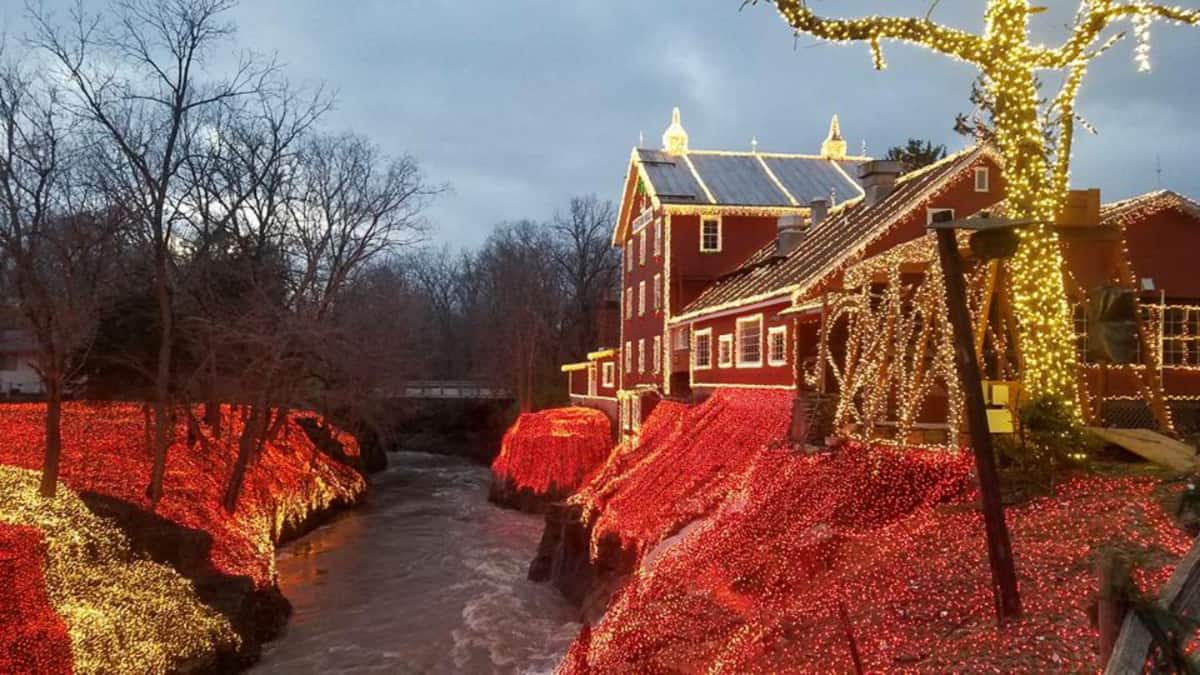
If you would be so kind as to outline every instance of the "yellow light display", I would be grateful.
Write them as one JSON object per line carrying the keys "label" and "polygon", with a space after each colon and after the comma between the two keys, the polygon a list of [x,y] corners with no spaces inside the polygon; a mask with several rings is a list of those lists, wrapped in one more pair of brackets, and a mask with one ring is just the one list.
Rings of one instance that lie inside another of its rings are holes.
{"label": "yellow light display", "polygon": [[168,567],[133,555],[125,535],[113,524],[93,514],[72,490],[61,485],[53,499],[39,496],[39,472],[0,465],[0,523],[33,527],[41,532],[46,543],[45,581],[48,598],[65,623],[69,634],[75,673],[170,673],[210,657],[218,650],[232,650],[241,642],[225,617],[199,602],[191,582]]}
{"label": "yellow light display", "polygon": [[[1063,260],[1052,225],[1065,197],[1068,183],[1075,98],[1088,63],[1111,46],[1112,40],[1094,48],[1103,31],[1116,20],[1130,19],[1134,24],[1138,45],[1134,56],[1140,70],[1149,70],[1149,26],[1154,19],[1193,25],[1200,24],[1200,11],[1143,2],[1117,2],[1113,0],[1083,0],[1069,38],[1056,49],[1030,43],[1029,16],[1040,10],[1025,0],[989,0],[985,10],[985,30],[979,35],[940,25],[928,19],[873,16],[854,19],[831,19],[817,16],[803,0],[775,0],[779,13],[796,31],[834,42],[864,41],[869,44],[876,69],[886,66],[878,41],[888,39],[917,45],[976,65],[983,74],[994,106],[995,141],[1003,157],[1010,217],[1037,222],[1020,233],[1022,244],[1011,261],[1013,305],[1020,327],[1020,348],[1025,360],[1022,380],[1030,396],[1057,399],[1079,419],[1080,411],[1068,304],[1063,281]],[[1059,133],[1057,147],[1046,148],[1045,120],[1039,104],[1036,72],[1051,69],[1064,73],[1064,84],[1052,107]]]}

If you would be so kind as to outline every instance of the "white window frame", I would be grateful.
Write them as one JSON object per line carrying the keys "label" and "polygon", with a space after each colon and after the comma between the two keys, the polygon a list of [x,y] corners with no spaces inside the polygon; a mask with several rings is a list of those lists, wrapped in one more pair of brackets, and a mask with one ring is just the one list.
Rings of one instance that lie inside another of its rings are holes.
{"label": "white window frame", "polygon": [[633,291],[632,287],[627,287],[625,290],[625,319],[633,319]]}
{"label": "white window frame", "polygon": [[626,341],[623,355],[624,359],[625,373],[632,373],[632,341]]}
{"label": "white window frame", "polygon": [[[767,364],[773,366],[779,366],[786,365],[788,348],[787,339],[787,325],[780,325],[778,326],[772,326],[767,329],[767,339],[766,343],[767,351]],[[782,353],[778,359],[773,353],[774,337],[782,335]]]}
{"label": "white window frame", "polygon": [[663,226],[661,218],[656,218],[654,222],[655,226],[654,233],[654,255],[657,257],[662,255],[663,247]]}
{"label": "white window frame", "polygon": [[[764,336],[764,324],[762,313],[751,316],[738,318],[735,323],[735,334],[736,368],[757,368],[762,367],[764,360],[763,340]],[[749,361],[743,359],[743,347],[742,326],[756,323],[758,330],[757,340],[758,346],[758,360]]]}
{"label": "white window frame", "polygon": [[602,386],[605,388],[611,388],[615,386],[615,364],[611,361],[602,362]]}
{"label": "white window frame", "polygon": [[656,273],[653,278],[653,309],[657,312],[662,309],[662,277],[661,273]]}
{"label": "white window frame", "polygon": [[[713,352],[712,327],[699,330],[692,331],[692,346],[691,344],[693,370],[707,370],[712,368],[713,364]],[[707,347],[704,351],[706,358],[706,363],[702,364],[699,362],[698,357],[701,352],[698,346],[701,337],[707,338]]]}
{"label": "white window frame", "polygon": [[639,235],[639,263],[642,267],[646,264],[647,258],[647,232],[644,228]]}
{"label": "white window frame", "polygon": [[933,222],[933,216],[938,213],[945,212],[949,212],[952,220],[955,216],[955,209],[951,208],[933,208],[931,207],[926,209],[927,211],[927,225],[932,224]]}
{"label": "white window frame", "polygon": [[990,172],[989,167],[983,166],[981,167],[976,167],[974,171],[974,191],[978,193],[986,193],[990,191]]}
{"label": "white window frame", "polygon": [[653,355],[652,357],[653,373],[657,374],[661,372],[662,356],[662,350],[661,335],[655,335],[653,339]]}
{"label": "white window frame", "polygon": [[645,280],[639,281],[638,290],[638,316],[644,316],[646,308],[646,284]]}
{"label": "white window frame", "polygon": [[728,368],[733,366],[734,359],[733,355],[735,344],[733,333],[725,333],[718,336],[717,351],[717,364],[718,368]]}
{"label": "white window frame", "polygon": [[642,374],[646,373],[645,366],[645,338],[639,338],[637,349],[637,373]]}
{"label": "white window frame", "polygon": [[633,240],[632,237],[627,240],[625,249],[626,265],[627,271],[632,272],[634,267],[634,253]]}
{"label": "white window frame", "polygon": [[[699,222],[699,250],[703,253],[714,253],[722,251],[723,237],[723,225],[721,215],[709,216],[705,216],[701,215]],[[705,224],[709,222],[716,222],[716,248],[707,248],[705,245]]]}

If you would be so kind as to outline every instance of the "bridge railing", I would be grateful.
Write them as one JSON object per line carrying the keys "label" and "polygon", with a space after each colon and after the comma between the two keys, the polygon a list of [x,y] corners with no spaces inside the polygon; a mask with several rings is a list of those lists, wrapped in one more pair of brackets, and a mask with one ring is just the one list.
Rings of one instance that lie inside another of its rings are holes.
{"label": "bridge railing", "polygon": [[404,384],[391,393],[393,398],[446,399],[499,400],[512,399],[511,393],[507,388],[496,387],[486,383],[471,381],[413,381]]}

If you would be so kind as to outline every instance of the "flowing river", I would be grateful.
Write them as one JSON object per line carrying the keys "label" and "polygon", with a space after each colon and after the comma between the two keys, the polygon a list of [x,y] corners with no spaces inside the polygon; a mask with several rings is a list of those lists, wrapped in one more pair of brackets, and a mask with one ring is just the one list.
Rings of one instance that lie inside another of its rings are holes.
{"label": "flowing river", "polygon": [[572,610],[551,586],[528,582],[524,577],[542,531],[542,518],[495,507],[486,500],[489,470],[456,458],[406,452],[390,455],[392,467],[372,479],[367,503],[282,549],[278,557],[280,586],[295,608],[284,636],[266,645],[254,673],[536,673],[551,672],[580,627]]}

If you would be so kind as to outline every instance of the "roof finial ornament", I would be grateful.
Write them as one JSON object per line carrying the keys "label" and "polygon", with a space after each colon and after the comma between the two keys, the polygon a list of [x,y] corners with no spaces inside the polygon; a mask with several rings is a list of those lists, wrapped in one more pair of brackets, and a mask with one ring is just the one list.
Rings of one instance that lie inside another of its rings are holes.
{"label": "roof finial ornament", "polygon": [[821,155],[829,159],[840,160],[845,159],[847,152],[847,142],[841,137],[838,115],[834,114],[831,120],[829,133],[822,145],[821,150]]}
{"label": "roof finial ornament", "polygon": [[752,136],[751,143],[752,149],[752,153],[757,153],[758,141],[756,135]]}
{"label": "roof finial ornament", "polygon": [[664,132],[662,138],[663,146],[663,150],[672,155],[680,155],[688,152],[688,136],[681,124],[680,119],[680,111],[678,107],[674,107],[672,113],[672,119],[671,123]]}

